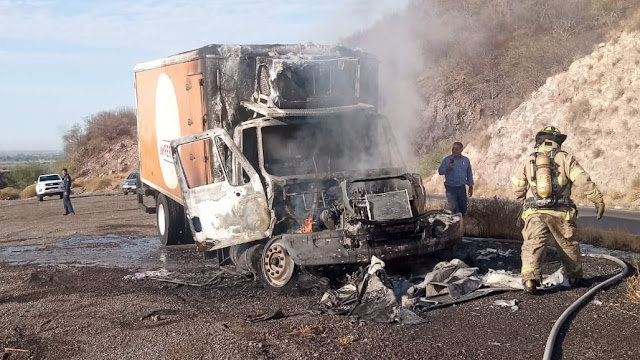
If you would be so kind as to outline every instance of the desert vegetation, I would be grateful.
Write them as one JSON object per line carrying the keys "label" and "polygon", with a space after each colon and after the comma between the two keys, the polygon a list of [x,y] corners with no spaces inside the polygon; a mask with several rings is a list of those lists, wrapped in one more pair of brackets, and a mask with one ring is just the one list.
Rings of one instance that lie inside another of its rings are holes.
{"label": "desert vegetation", "polygon": [[[576,59],[591,53],[596,45],[606,40],[611,31],[618,28],[635,29],[640,26],[639,0],[490,0],[466,0],[462,1],[432,0],[421,1],[413,0],[404,12],[388,16],[371,29],[356,34],[343,41],[349,45],[359,46],[377,53],[383,64],[396,67],[399,74],[404,68],[412,72],[408,79],[418,79],[415,88],[423,102],[417,113],[421,114],[420,128],[414,140],[417,153],[423,156],[437,148],[440,140],[454,137],[465,142],[473,140],[475,130],[485,128],[486,124],[509,113],[550,77],[567,69]],[[575,105],[576,120],[587,110],[585,102]],[[420,59],[411,59],[401,52],[402,46],[415,48],[410,55],[418,55]],[[408,29],[401,39],[389,39],[398,33],[389,29]],[[381,86],[381,99],[386,97],[385,91],[395,91],[392,87]],[[382,41],[388,43],[382,48],[376,45]],[[399,44],[408,41],[412,44]]]}
{"label": "desert vegetation", "polygon": [[[55,173],[61,174],[63,168],[67,168],[74,181],[73,185],[75,193],[117,190],[131,169],[137,169],[137,152],[135,148],[137,132],[135,110],[128,108],[120,108],[114,110],[102,111],[86,117],[83,124],[76,124],[63,136],[64,152],[64,158],[55,162],[44,163],[40,162],[31,162],[14,165],[7,171],[0,173],[0,200],[24,198],[29,198],[35,196],[35,188],[34,183],[40,174]],[[96,159],[108,158],[113,160],[109,163],[96,163]],[[98,173],[94,170],[101,170],[107,173]],[[115,153],[123,156],[109,156]]]}
{"label": "desert vegetation", "polygon": [[627,279],[626,284],[626,293],[628,300],[636,304],[640,304],[640,275],[638,263],[635,263],[635,274]]}
{"label": "desert vegetation", "polygon": [[82,158],[88,157],[106,152],[114,142],[120,141],[124,138],[136,138],[136,114],[134,109],[126,108],[127,107],[108,111],[102,111],[86,117],[83,125],[79,124],[74,125],[63,137],[64,147],[64,152],[67,159],[75,161],[82,165]]}
{"label": "desert vegetation", "polygon": [[[521,231],[523,223],[518,221],[520,215],[521,207],[519,203],[497,197],[489,199],[470,199],[468,212],[464,220],[465,236],[504,239],[512,239],[523,240]],[[640,252],[640,235],[632,234],[622,231],[610,231],[587,227],[579,227],[576,236],[581,243],[590,244],[611,249],[636,252]]]}

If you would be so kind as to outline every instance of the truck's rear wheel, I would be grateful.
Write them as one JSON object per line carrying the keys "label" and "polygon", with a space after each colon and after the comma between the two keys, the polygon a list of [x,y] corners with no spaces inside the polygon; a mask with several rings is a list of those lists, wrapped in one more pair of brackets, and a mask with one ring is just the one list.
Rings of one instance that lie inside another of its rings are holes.
{"label": "truck's rear wheel", "polygon": [[286,291],[292,289],[295,285],[296,279],[298,274],[299,268],[288,253],[286,247],[279,241],[278,237],[268,242],[264,247],[260,260],[258,272],[260,279],[267,288],[276,291]]}
{"label": "truck's rear wheel", "polygon": [[184,212],[181,206],[174,201],[161,194],[159,194],[156,200],[157,228],[159,237],[162,244],[166,246],[171,245],[175,245],[180,243],[182,233],[184,229]]}
{"label": "truck's rear wheel", "polygon": [[41,195],[37,195],[37,200],[39,201],[43,201],[43,198],[45,198]]}

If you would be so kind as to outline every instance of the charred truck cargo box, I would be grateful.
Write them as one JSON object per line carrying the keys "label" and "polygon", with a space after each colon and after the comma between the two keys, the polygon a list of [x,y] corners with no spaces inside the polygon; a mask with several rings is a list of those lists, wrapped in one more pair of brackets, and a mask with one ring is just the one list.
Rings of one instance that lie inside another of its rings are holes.
{"label": "charred truck cargo box", "polygon": [[282,289],[290,285],[300,266],[366,263],[374,255],[382,259],[394,259],[424,254],[454,245],[462,236],[462,217],[443,210],[427,211],[425,193],[419,175],[410,173],[397,160],[397,152],[388,121],[377,112],[377,62],[370,54],[344,48],[305,44],[301,45],[210,45],[193,51],[138,65],[135,72],[141,170],[139,196],[141,207],[144,194],[155,198],[159,238],[166,245],[195,241],[200,250],[217,252],[220,262],[232,262],[241,269],[255,272],[269,288]]}

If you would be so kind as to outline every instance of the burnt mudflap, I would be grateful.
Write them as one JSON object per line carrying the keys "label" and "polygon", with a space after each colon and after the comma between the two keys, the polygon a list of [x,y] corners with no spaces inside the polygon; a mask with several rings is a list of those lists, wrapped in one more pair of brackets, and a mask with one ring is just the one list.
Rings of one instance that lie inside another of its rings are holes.
{"label": "burnt mudflap", "polygon": [[372,256],[387,260],[431,253],[454,246],[461,241],[463,234],[463,222],[460,214],[452,214],[445,210],[428,212],[417,218],[407,219],[403,221],[368,223],[364,226],[364,230],[354,236],[342,230],[327,230],[311,233],[283,234],[279,240],[286,248],[293,261],[298,265],[325,265],[369,263]]}

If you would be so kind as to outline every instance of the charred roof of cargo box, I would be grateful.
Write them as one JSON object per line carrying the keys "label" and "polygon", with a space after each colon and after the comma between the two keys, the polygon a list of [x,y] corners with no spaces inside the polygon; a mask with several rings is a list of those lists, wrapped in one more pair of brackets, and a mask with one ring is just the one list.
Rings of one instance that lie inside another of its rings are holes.
{"label": "charred roof of cargo box", "polygon": [[[291,45],[209,45],[195,50],[140,64],[135,67],[136,73],[173,66],[189,62],[199,62],[198,70],[181,74],[172,70],[172,82],[181,83],[183,76],[201,75],[202,99],[205,110],[204,120],[209,128],[220,127],[228,130],[262,112],[242,106],[241,102],[251,102],[270,111],[274,109],[297,109],[300,116],[302,110],[332,108],[334,112],[343,112],[348,110],[377,109],[378,79],[378,62],[373,55],[357,50],[340,47],[307,43]],[[137,92],[152,90],[135,88]]]}
{"label": "charred roof of cargo box", "polygon": [[196,49],[154,60],[137,64],[134,69],[135,72],[142,71],[178,63],[190,61],[206,57],[218,57],[222,58],[245,57],[253,57],[292,58],[296,56],[315,57],[332,56],[365,58],[369,61],[375,61],[375,57],[368,53],[355,49],[339,46],[334,46],[309,43],[303,43],[301,44],[270,44],[250,45],[228,44],[212,44]]}

